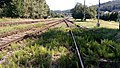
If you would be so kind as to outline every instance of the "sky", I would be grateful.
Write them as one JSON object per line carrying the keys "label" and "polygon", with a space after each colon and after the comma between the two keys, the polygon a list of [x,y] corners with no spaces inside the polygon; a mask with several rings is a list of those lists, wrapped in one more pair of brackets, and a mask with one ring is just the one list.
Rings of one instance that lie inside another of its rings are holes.
{"label": "sky", "polygon": [[[84,4],[84,0],[46,0],[46,1],[49,6],[51,10],[65,10],[69,9],[74,8],[75,4],[78,2]],[[86,5],[88,5],[89,6],[98,4],[98,0],[86,0]],[[111,0],[100,0],[101,3],[108,2],[109,1],[113,1]]]}

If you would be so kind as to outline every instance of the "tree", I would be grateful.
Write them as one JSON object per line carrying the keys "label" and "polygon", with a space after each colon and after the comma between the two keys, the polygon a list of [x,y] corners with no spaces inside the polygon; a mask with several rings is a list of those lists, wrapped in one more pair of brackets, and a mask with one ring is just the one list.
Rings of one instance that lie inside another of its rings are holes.
{"label": "tree", "polygon": [[50,13],[49,14],[50,10],[48,5],[47,5],[45,0],[0,0],[0,16],[9,17],[16,17],[31,18],[42,18],[46,16],[47,17]]}
{"label": "tree", "polygon": [[8,5],[9,2],[10,4],[11,0],[0,0],[0,8],[2,8],[6,6],[4,5]]}
{"label": "tree", "polygon": [[118,12],[103,12],[100,17],[100,19],[108,21],[117,21],[118,17]]}
{"label": "tree", "polygon": [[107,11],[111,12],[115,10],[120,10],[120,0],[114,0],[112,1],[111,1],[101,4],[101,8],[100,6],[101,11]]}
{"label": "tree", "polygon": [[110,15],[110,21],[116,21],[118,17],[118,12],[112,12]]}
{"label": "tree", "polygon": [[[71,10],[72,15],[74,19],[79,19],[83,20],[84,14],[84,7],[81,3],[77,3],[75,7]],[[86,10],[85,19],[88,19],[95,18],[96,14],[96,12],[94,8],[92,7],[87,7],[86,5]]]}
{"label": "tree", "polygon": [[96,17],[96,13],[95,8],[91,7],[87,7],[86,12],[86,19],[96,18],[94,17]]}
{"label": "tree", "polygon": [[77,3],[76,5],[71,11],[73,18],[78,19],[83,19],[84,14],[82,13],[84,13],[83,9],[84,11],[83,5],[81,3]]}

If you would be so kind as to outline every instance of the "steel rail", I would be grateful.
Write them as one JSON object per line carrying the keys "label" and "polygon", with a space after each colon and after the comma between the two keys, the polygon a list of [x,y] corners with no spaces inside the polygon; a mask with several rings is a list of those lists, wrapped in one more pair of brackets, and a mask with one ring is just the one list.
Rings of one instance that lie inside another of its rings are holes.
{"label": "steel rail", "polygon": [[[77,52],[78,57],[82,68],[85,68],[82,60],[81,55],[78,48],[74,35],[71,29],[70,31],[71,35],[74,42],[75,47]],[[67,21],[68,20],[64,20],[67,26],[67,27],[72,28],[68,25]]]}
{"label": "steel rail", "polygon": [[0,50],[4,49],[5,48],[9,45],[14,42],[17,42],[30,37],[34,35],[39,35],[40,34],[44,31],[45,31],[51,27],[52,27],[61,23],[62,21],[63,23],[63,20],[59,20],[57,21],[48,23],[48,25],[45,25],[44,28],[39,28],[35,30],[29,31],[27,32],[29,33],[25,32],[24,32],[10,36],[4,38],[0,38]]}
{"label": "steel rail", "polygon": [[[3,33],[5,34],[0,34],[0,38],[1,38],[15,34],[22,32],[24,32],[32,29],[33,28],[38,28],[40,26],[31,26],[33,27],[28,27],[24,29],[16,30],[11,32]],[[43,26],[48,25],[54,23],[52,22],[57,22],[59,20],[54,20],[56,21],[49,21],[48,23],[40,25]]]}

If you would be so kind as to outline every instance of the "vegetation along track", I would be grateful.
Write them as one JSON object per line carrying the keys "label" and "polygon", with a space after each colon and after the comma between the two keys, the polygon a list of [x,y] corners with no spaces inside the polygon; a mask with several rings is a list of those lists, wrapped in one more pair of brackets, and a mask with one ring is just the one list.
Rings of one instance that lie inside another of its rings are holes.
{"label": "vegetation along track", "polygon": [[7,25],[12,25],[25,24],[29,24],[33,23],[42,22],[53,21],[51,20],[31,20],[27,21],[23,21],[13,22],[0,22],[0,27],[9,26]]}
{"label": "vegetation along track", "polygon": [[[86,58],[85,59],[85,55],[84,57],[82,53],[82,57],[85,63],[86,60],[89,60],[89,61],[86,62],[92,62],[96,61],[96,67],[100,67],[103,68],[104,67],[105,68],[107,66],[110,66],[110,68],[115,68],[113,67],[118,68],[119,66],[120,61],[116,59],[118,58],[116,56],[118,55],[117,52],[117,48],[114,47],[116,46],[112,46],[116,44],[112,44],[108,42],[106,43],[108,44],[100,44],[103,42],[101,40],[104,38],[100,38],[98,37],[100,36],[104,36],[105,38],[104,34],[105,36],[104,32],[102,30],[100,31],[98,30],[102,28],[93,29],[89,29],[85,27],[77,25],[73,22],[68,20],[66,20],[73,24],[77,26],[77,27],[86,31],[88,32],[86,33],[93,32],[91,33],[96,33],[96,35],[98,34],[99,36],[96,36],[96,38],[97,38],[96,41],[101,45],[103,45],[102,47],[104,48],[105,46],[104,45],[107,45],[106,48],[110,48],[113,52],[111,53],[115,53],[115,57],[114,59],[116,60],[112,60],[107,58],[107,59],[102,57],[102,58],[97,59],[99,60],[91,60],[90,58],[88,59],[88,57]],[[83,35],[82,34],[81,31],[79,34]],[[106,38],[108,39],[108,35],[106,35],[107,37]],[[115,36],[117,34],[115,31]],[[112,30],[108,33],[110,34],[110,33]],[[106,31],[106,29],[103,30]],[[116,45],[119,46],[119,45],[120,44]],[[92,36],[94,36],[93,34]],[[95,37],[93,38],[95,39]],[[96,56],[95,58],[97,58]],[[113,33],[114,33],[114,32],[113,31]],[[106,34],[107,34],[107,33],[106,32]],[[111,35],[112,37],[112,34]],[[96,45],[97,47],[97,44]],[[106,51],[107,53],[107,50]],[[94,52],[94,54],[95,54],[95,53]],[[97,54],[98,54],[98,53],[97,52]],[[100,56],[100,55],[99,54],[99,56]],[[108,68],[109,67],[107,67],[107,68]]]}
{"label": "vegetation along track", "polygon": [[[77,42],[76,41],[73,33],[71,29],[70,31],[69,31],[73,40],[77,54],[80,62],[81,68],[85,68],[83,62],[81,55],[79,51],[81,50],[78,49]],[[75,24],[66,19],[67,20],[64,20],[67,26],[67,27],[71,28],[73,26],[70,25],[71,23],[75,25]],[[70,24],[67,23],[70,22]]]}
{"label": "vegetation along track", "polygon": [[29,37],[33,35],[35,35],[42,34],[40,33],[48,29],[49,29],[49,28],[59,24],[64,21],[62,20],[64,19],[60,20],[59,20],[48,23],[43,25],[43,28],[30,29],[30,30],[23,32],[15,34],[1,38],[0,39],[0,50],[5,48],[10,44],[13,42],[17,42],[21,40]]}

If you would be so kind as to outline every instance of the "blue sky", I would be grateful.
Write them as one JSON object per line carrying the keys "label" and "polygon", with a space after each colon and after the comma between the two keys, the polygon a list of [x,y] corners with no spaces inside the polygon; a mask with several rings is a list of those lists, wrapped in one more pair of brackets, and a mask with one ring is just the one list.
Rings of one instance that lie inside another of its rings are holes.
{"label": "blue sky", "polygon": [[[76,2],[84,3],[84,0],[46,0],[46,1],[49,6],[51,10],[64,10],[73,8],[75,6]],[[98,4],[98,0],[86,0],[86,5],[89,5],[87,6]],[[101,3],[108,2],[109,1],[113,1],[111,0],[101,0]]]}

